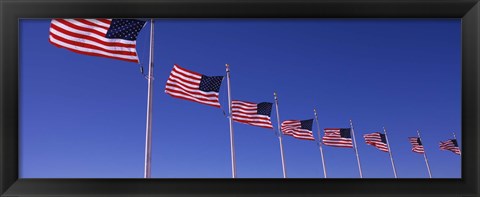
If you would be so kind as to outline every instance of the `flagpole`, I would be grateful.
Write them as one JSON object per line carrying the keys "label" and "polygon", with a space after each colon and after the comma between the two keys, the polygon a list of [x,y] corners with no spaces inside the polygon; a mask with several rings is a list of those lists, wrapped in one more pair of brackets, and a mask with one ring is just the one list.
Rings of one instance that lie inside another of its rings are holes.
{"label": "flagpole", "polygon": [[353,125],[352,120],[350,120],[350,124],[352,132],[352,133],[354,140],[354,148],[357,160],[359,172],[360,174],[360,178],[364,178],[363,177],[360,161],[357,147],[355,135]]}
{"label": "flagpole", "polygon": [[388,148],[391,162],[393,171],[394,173],[394,177],[397,178],[397,174],[396,169],[395,167],[393,158],[391,150],[390,145],[387,134],[385,127],[383,127],[384,132]]}
{"label": "flagpole", "polygon": [[[425,146],[424,147],[424,155],[423,153],[425,161],[429,175],[430,178],[432,178],[432,177],[429,164],[428,161],[426,153]],[[417,134],[420,139],[420,141],[422,142],[422,146],[423,144],[422,139],[421,139],[419,130],[417,130]]]}
{"label": "flagpole", "polygon": [[155,20],[151,19],[150,42],[149,66],[149,70],[147,80],[148,78],[148,90],[147,103],[146,126],[146,140],[145,149],[144,178],[151,178],[151,146],[152,124],[152,100],[153,94],[152,90],[153,86],[153,68],[154,58],[153,54],[154,44],[154,21]]}
{"label": "flagpole", "polygon": [[314,109],[314,113],[317,126],[318,140],[319,140],[318,143],[319,149],[321,154],[322,164],[323,168],[324,178],[327,178],[326,169],[324,159],[323,149],[322,147],[320,135],[320,129],[318,119],[317,112],[315,108]]}
{"label": "flagpole", "polygon": [[278,100],[276,92],[274,92],[274,97],[275,101],[276,109],[277,122],[278,136],[280,147],[282,163],[283,178],[287,178],[285,162],[284,155],[283,146],[282,137],[280,121],[279,114],[278,104]]}
{"label": "flagpole", "polygon": [[227,83],[228,91],[228,100],[229,114],[229,118],[230,136],[231,156],[232,176],[232,178],[236,178],[236,161],[235,157],[234,140],[234,135],[232,117],[231,97],[230,82],[230,73],[229,66],[230,65],[226,64]]}

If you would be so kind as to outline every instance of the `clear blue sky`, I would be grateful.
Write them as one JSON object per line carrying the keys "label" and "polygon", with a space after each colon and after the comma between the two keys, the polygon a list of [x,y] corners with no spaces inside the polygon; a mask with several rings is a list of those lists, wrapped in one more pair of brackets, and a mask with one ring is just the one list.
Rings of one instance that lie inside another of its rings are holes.
{"label": "clear blue sky", "polygon": [[[386,126],[399,178],[428,178],[423,156],[412,152],[407,137],[416,136],[416,130],[420,129],[434,178],[461,178],[461,158],[451,152],[438,150],[438,141],[452,138],[452,131],[456,132],[461,146],[461,19],[278,19],[274,20],[236,19],[158,19],[155,25],[155,74],[153,102],[152,178],[231,178],[229,128],[228,120],[220,109],[170,97],[164,93],[165,84],[174,63],[191,70],[207,75],[225,75],[225,63],[231,65],[231,86],[233,99],[257,102],[273,102],[273,91],[278,91],[280,119],[313,119],[313,107],[318,108],[320,128],[349,127],[349,119],[353,120],[364,178],[392,178],[393,174],[388,154],[364,143],[362,134],[380,131]],[[53,46],[48,41],[50,20],[21,20],[20,28],[20,177],[25,178],[143,178],[147,89],[147,80],[141,76],[138,64],[79,54]],[[278,139],[272,130],[234,123],[238,178],[282,178],[282,171]],[[316,178],[323,177],[320,153],[315,142],[295,139],[287,136],[283,138],[288,178]],[[330,178],[359,178],[358,169],[353,149],[324,147],[325,160],[328,174]],[[140,59],[147,72],[149,23],[138,36],[137,47]],[[224,109],[228,109],[226,80],[220,89],[220,101]],[[274,107],[271,120],[276,129],[277,121]],[[316,125],[313,133],[318,140]]]}

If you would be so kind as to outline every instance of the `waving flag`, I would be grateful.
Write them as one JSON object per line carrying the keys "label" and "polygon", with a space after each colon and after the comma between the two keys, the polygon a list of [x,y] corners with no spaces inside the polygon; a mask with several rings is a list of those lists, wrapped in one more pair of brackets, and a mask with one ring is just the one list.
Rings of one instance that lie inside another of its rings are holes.
{"label": "waving flag", "polygon": [[409,140],[412,145],[412,151],[417,153],[424,154],[424,146],[423,146],[420,138],[418,137],[409,137]]}
{"label": "waving flag", "polygon": [[382,151],[386,152],[390,151],[388,150],[388,146],[386,140],[385,134],[382,134],[378,132],[374,132],[376,133],[366,134],[364,135],[365,143],[373,146]]}
{"label": "waving flag", "polygon": [[273,127],[270,118],[273,103],[266,102],[256,103],[242,101],[234,100],[232,102],[232,117],[234,121],[260,127],[266,128],[273,129]]}
{"label": "waving flag", "polygon": [[340,147],[349,148],[353,148],[351,133],[351,129],[349,128],[325,128],[324,131],[324,135],[322,139],[323,144],[324,144],[328,146]]}
{"label": "waving flag", "polygon": [[216,107],[220,107],[219,98],[219,91],[223,77],[224,76],[215,76],[209,77],[183,68],[175,64],[167,81],[165,92],[173,97],[192,101]]}
{"label": "waving flag", "polygon": [[461,152],[458,146],[457,140],[455,139],[451,139],[443,142],[441,141],[439,145],[440,146],[440,150],[447,150],[451,151],[456,154],[459,155],[461,154]]}
{"label": "waving flag", "polygon": [[130,19],[53,19],[51,22],[49,39],[50,43],[58,47],[67,49],[77,53],[88,55],[104,57],[138,63],[139,62],[136,50],[136,40],[139,33],[146,23],[145,21]]}
{"label": "waving flag", "polygon": [[310,120],[301,120],[303,121],[297,120],[287,120],[281,123],[281,130],[283,134],[292,136],[293,137],[298,139],[309,140],[314,140],[312,129],[313,119],[308,119]]}

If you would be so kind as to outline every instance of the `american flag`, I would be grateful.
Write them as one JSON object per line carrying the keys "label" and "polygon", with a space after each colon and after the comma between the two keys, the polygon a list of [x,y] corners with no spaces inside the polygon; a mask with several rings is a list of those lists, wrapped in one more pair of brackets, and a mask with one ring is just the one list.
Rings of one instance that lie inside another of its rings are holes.
{"label": "american flag", "polygon": [[146,23],[145,21],[130,19],[52,19],[50,27],[50,34],[49,39],[50,43],[58,47],[67,49],[77,53],[88,55],[104,57],[138,63],[139,62],[136,50],[136,39],[139,33]]}
{"label": "american flag", "polygon": [[424,146],[423,146],[420,138],[418,137],[409,137],[409,140],[412,145],[412,151],[418,153],[423,154],[424,152]]}
{"label": "american flag", "polygon": [[242,101],[236,100],[232,100],[232,119],[238,122],[261,127],[266,128],[273,129],[273,127],[270,118],[273,103],[266,102],[256,103]]}
{"label": "american flag", "polygon": [[388,146],[386,140],[385,134],[382,134],[378,132],[374,132],[376,133],[365,134],[364,137],[366,144],[372,145],[373,146],[382,151],[386,152],[390,151],[388,149]]}
{"label": "american flag", "polygon": [[324,135],[322,139],[323,144],[330,146],[338,147],[353,148],[351,133],[351,129],[349,128],[325,128],[324,131]]}
{"label": "american flag", "polygon": [[219,90],[224,76],[212,76],[212,77],[200,74],[196,72],[185,69],[175,64],[173,68],[167,81],[166,86],[165,92],[173,97],[192,101],[216,107],[220,107],[219,98]]}
{"label": "american flag", "polygon": [[292,136],[293,137],[298,139],[309,140],[314,140],[312,129],[313,119],[308,119],[310,120],[301,120],[303,121],[297,120],[287,120],[282,122],[281,126],[281,130],[283,134]]}
{"label": "american flag", "polygon": [[461,153],[460,148],[459,150],[458,144],[456,139],[451,139],[443,142],[441,141],[439,145],[440,146],[440,150],[449,150],[458,155],[462,154]]}

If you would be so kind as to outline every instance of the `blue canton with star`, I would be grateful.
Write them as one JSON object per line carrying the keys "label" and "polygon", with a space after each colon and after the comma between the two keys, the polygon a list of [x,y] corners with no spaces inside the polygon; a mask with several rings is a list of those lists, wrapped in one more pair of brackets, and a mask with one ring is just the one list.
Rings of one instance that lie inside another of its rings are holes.
{"label": "blue canton with star", "polygon": [[307,120],[300,121],[301,123],[301,129],[306,129],[312,131],[312,129],[313,119],[311,119]]}
{"label": "blue canton with star", "polygon": [[380,134],[381,142],[386,143],[387,143],[386,140],[385,134]]}
{"label": "blue canton with star", "polygon": [[420,145],[422,145],[421,139],[419,138],[417,138],[417,143]]}
{"label": "blue canton with star", "polygon": [[274,103],[264,102],[262,102],[257,104],[257,114],[264,115],[266,115],[270,117],[272,108],[272,104]]}
{"label": "blue canton with star", "polygon": [[137,20],[133,19],[112,19],[110,27],[106,34],[106,38],[116,38],[128,40],[132,41],[136,40],[139,33],[143,27],[145,25],[146,21]]}
{"label": "blue canton with star", "polygon": [[455,147],[458,147],[458,144],[456,139],[451,139],[451,141]]}
{"label": "blue canton with star", "polygon": [[201,81],[199,86],[199,90],[206,92],[219,92],[220,87],[223,79],[223,76],[213,76],[211,77],[203,75],[202,74]]}
{"label": "blue canton with star", "polygon": [[351,132],[350,128],[341,128],[340,131],[340,136],[343,138],[351,138]]}

